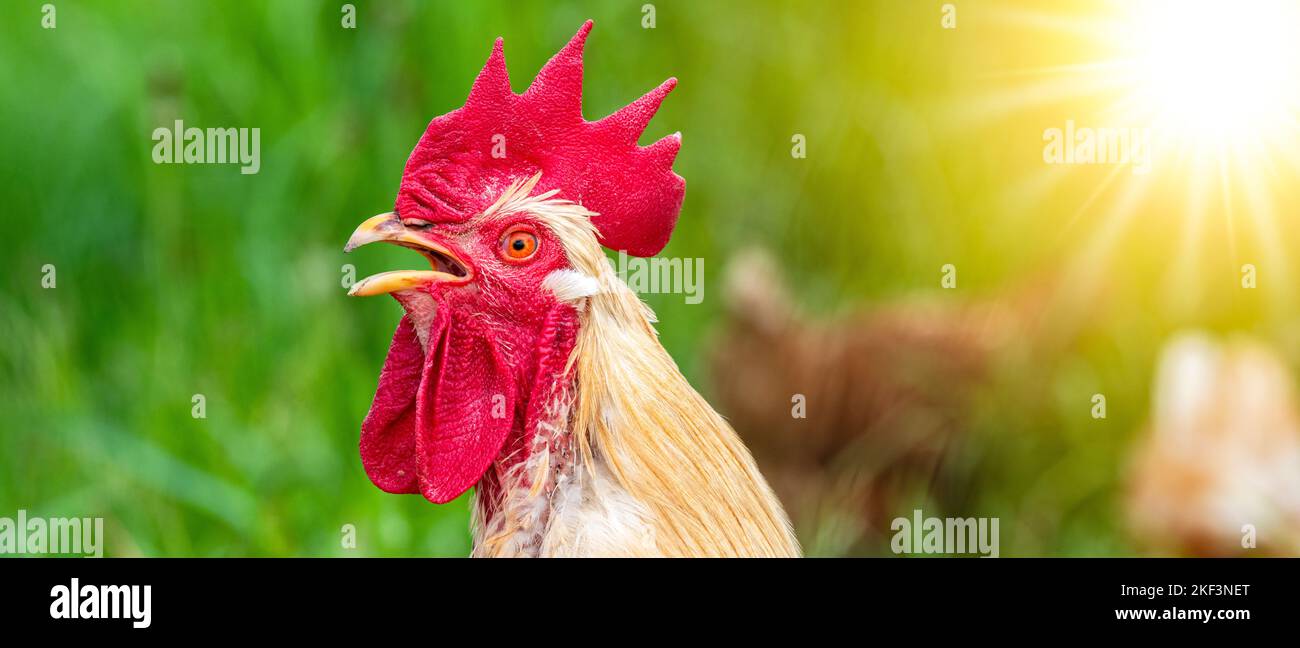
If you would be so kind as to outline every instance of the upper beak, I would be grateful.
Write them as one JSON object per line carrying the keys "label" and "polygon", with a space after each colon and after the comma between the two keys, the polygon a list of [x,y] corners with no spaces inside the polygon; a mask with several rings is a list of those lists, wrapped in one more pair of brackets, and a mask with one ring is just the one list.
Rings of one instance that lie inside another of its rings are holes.
{"label": "upper beak", "polygon": [[427,257],[434,269],[429,271],[406,270],[386,272],[366,277],[352,286],[348,294],[352,296],[366,296],[391,293],[437,282],[465,282],[470,278],[469,265],[465,263],[449,249],[427,236],[407,228],[396,214],[391,212],[372,217],[363,222],[353,233],[344,248],[345,254],[358,247],[379,241],[387,242],[417,250]]}

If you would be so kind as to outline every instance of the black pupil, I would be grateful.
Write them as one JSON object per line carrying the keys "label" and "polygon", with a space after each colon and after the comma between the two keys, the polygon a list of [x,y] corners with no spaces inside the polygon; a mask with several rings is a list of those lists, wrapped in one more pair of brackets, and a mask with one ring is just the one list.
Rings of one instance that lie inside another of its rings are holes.
{"label": "black pupil", "polygon": [[526,245],[525,241],[521,238],[518,238],[513,241],[512,245],[513,249],[517,251],[521,251],[525,249]]}

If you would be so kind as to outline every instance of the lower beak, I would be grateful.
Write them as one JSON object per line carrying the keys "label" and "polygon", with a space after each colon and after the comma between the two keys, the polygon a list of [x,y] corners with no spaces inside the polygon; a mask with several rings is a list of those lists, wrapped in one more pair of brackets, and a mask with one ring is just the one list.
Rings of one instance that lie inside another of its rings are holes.
{"label": "lower beak", "polygon": [[385,272],[367,277],[354,284],[349,291],[349,296],[367,296],[392,293],[434,283],[463,283],[470,278],[469,267],[445,246],[414,230],[407,228],[395,213],[385,213],[367,219],[354,231],[344,248],[345,253],[374,242],[382,241],[417,250],[426,256],[435,269],[426,271],[406,270]]}

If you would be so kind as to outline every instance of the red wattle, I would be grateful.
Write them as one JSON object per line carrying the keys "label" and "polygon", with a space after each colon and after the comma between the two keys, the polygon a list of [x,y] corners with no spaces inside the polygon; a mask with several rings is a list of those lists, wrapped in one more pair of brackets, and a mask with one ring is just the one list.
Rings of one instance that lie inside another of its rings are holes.
{"label": "red wattle", "polygon": [[509,367],[496,349],[489,331],[474,317],[453,318],[449,309],[439,309],[429,329],[427,355],[422,351],[410,318],[404,315],[395,333],[370,411],[361,426],[360,453],[366,473],[375,485],[388,493],[420,493],[435,504],[451,501],[473,486],[499,454],[514,424],[515,390]]}
{"label": "red wattle", "polygon": [[371,407],[362,424],[360,442],[360,452],[364,469],[373,483],[386,492],[402,494],[418,492],[415,452],[416,396],[421,380],[425,359],[410,317],[403,315],[394,335]]}
{"label": "red wattle", "polygon": [[498,351],[492,334],[479,318],[469,316],[457,317],[450,315],[450,309],[439,309],[429,340],[429,353],[417,399],[415,450],[420,492],[430,501],[441,504],[453,500],[476,484],[501,451],[514,424],[515,402],[514,380],[509,367]]}

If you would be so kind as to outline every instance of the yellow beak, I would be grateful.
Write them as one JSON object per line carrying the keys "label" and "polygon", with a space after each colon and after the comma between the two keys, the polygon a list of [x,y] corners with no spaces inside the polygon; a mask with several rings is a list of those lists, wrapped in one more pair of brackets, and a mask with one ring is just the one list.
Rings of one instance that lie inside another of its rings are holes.
{"label": "yellow beak", "polygon": [[417,231],[406,227],[395,213],[390,212],[372,217],[363,222],[353,233],[344,248],[345,253],[374,242],[387,242],[419,251],[427,257],[435,269],[427,271],[405,270],[385,272],[367,277],[354,284],[349,291],[349,296],[367,296],[392,293],[438,282],[466,282],[471,277],[467,266],[446,247]]}

